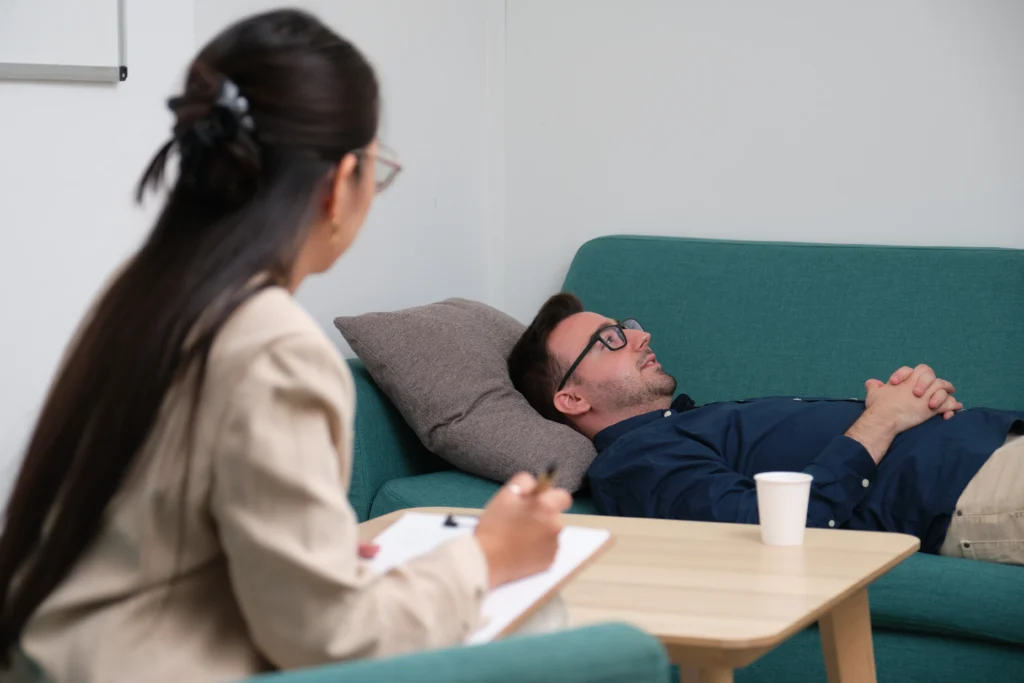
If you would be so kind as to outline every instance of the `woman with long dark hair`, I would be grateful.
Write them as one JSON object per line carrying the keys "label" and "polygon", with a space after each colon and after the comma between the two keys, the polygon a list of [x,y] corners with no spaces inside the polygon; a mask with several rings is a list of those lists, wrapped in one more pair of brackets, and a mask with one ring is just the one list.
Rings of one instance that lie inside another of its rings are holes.
{"label": "woman with long dark hair", "polygon": [[477,623],[481,599],[490,587],[537,572],[552,563],[568,494],[560,489],[526,497],[535,481],[521,474],[499,491],[483,513],[476,532],[378,578],[360,570],[356,518],[347,500],[355,397],[350,373],[333,344],[291,296],[305,277],[328,269],[353,241],[375,196],[400,170],[377,146],[378,84],[372,68],[355,47],[306,13],[280,10],[238,22],[206,45],[190,66],[183,93],[169,102],[176,118],[172,139],[157,154],[140,182],[139,194],[161,185],[168,160],[179,159],[178,172],[154,229],[93,306],[67,351],[34,430],[7,509],[0,545],[0,652],[5,666],[37,666],[52,683],[228,681],[273,668],[291,668],[458,643]]}

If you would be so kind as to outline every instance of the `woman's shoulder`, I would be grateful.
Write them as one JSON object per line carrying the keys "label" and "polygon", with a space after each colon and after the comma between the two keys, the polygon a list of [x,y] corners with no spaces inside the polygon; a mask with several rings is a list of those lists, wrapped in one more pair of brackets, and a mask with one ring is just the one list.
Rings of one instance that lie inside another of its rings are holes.
{"label": "woman's shoulder", "polygon": [[233,314],[220,333],[242,337],[269,338],[298,334],[304,334],[313,337],[324,337],[321,329],[317,323],[286,289],[278,286],[269,286],[260,290],[248,298]]}
{"label": "woman's shoulder", "polygon": [[268,287],[253,295],[228,319],[214,341],[208,366],[208,379],[217,376],[225,381],[238,380],[254,362],[269,355],[298,356],[329,374],[340,374],[343,378],[347,377],[347,369],[339,351],[320,326],[286,289],[279,287]]}

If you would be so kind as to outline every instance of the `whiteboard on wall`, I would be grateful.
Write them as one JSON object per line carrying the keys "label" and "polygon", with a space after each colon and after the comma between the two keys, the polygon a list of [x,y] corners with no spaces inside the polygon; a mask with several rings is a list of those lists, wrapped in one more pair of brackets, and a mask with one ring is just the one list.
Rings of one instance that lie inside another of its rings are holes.
{"label": "whiteboard on wall", "polygon": [[124,0],[0,0],[0,79],[35,80],[61,80],[115,82],[127,79]]}

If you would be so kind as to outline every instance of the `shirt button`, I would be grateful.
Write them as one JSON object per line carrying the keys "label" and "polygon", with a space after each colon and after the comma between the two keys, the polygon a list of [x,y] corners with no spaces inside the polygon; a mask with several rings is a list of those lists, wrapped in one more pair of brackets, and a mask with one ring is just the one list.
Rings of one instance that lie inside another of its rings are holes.
{"label": "shirt button", "polygon": [[863,479],[861,483],[862,483],[862,487],[866,488],[869,487],[870,483],[868,479]]}
{"label": "shirt button", "polygon": [[665,417],[669,417],[672,415],[672,411],[670,410],[666,410],[663,415]]}
{"label": "shirt button", "polygon": [[835,521],[833,520],[829,520],[828,525],[830,528],[834,528],[835,526]]}

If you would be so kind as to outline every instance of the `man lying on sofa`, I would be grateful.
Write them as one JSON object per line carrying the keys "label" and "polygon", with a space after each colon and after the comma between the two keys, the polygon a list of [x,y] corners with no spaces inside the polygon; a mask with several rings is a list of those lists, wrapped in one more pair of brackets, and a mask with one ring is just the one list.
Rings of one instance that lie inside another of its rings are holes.
{"label": "man lying on sofa", "polygon": [[1024,412],[981,409],[964,410],[954,396],[954,387],[925,365],[897,370],[887,382],[868,380],[866,401],[783,397],[754,399],[697,406],[683,393],[673,400],[677,381],[661,367],[649,345],[650,337],[634,319],[621,322],[584,310],[578,298],[562,293],[548,300],[512,351],[508,364],[513,383],[542,416],[570,425],[593,440],[599,454],[587,473],[598,508],[605,514],[740,523],[758,523],[754,474],[765,471],[802,471],[813,475],[808,514],[808,526],[901,532],[918,536],[924,552],[1024,565],[1024,440],[1015,437],[1024,430]]}

